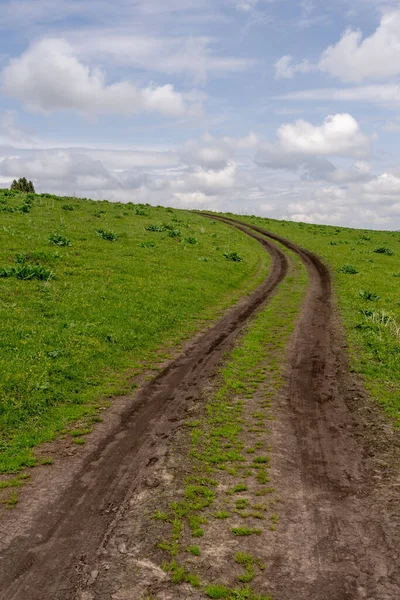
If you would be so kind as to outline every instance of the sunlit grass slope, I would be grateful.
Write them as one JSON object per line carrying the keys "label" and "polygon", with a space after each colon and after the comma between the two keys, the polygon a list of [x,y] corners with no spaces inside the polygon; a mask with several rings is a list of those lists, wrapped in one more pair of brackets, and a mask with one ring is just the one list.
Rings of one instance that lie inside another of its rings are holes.
{"label": "sunlit grass slope", "polygon": [[[257,242],[220,223],[208,221],[194,214],[158,207],[116,204],[50,196],[12,193],[2,190],[0,194],[0,472],[13,472],[25,465],[36,464],[32,448],[42,441],[52,439],[73,420],[93,413],[99,399],[128,390],[130,377],[166,354],[167,350],[192,334],[204,320],[210,320],[246,292],[254,288],[267,272],[269,257]],[[164,348],[164,354],[156,353]]]}
{"label": "sunlit grass slope", "polygon": [[373,397],[380,402],[400,427],[400,232],[361,230],[339,227],[298,223],[253,217],[235,217],[267,229],[293,241],[321,256],[331,268],[338,302],[347,334],[349,344],[352,370],[361,375]]}

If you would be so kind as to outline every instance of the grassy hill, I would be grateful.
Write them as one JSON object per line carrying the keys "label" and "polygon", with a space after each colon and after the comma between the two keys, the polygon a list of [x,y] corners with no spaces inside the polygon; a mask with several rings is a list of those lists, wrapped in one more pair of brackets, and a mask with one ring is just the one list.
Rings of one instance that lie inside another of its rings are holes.
{"label": "grassy hill", "polygon": [[[34,447],[61,434],[69,435],[69,424],[83,417],[95,421],[98,408],[107,397],[131,390],[133,376],[158,365],[173,349],[259,283],[267,274],[269,257],[257,242],[222,223],[205,219],[197,214],[168,208],[29,194],[0,190],[0,453],[0,472],[11,473],[35,464]],[[362,375],[371,393],[400,426],[400,233],[371,231],[279,221],[254,217],[239,217],[290,239],[320,255],[331,266],[339,305],[349,341],[352,370]],[[84,430],[74,438],[82,444]]]}
{"label": "grassy hill", "polygon": [[257,242],[226,226],[187,212],[163,208],[55,197],[47,194],[33,195],[0,190],[0,472],[15,472],[36,462],[32,447],[65,431],[69,423],[84,416],[94,415],[101,399],[131,390],[133,376],[167,357],[171,350],[245,293],[254,288],[266,275],[269,257]]}

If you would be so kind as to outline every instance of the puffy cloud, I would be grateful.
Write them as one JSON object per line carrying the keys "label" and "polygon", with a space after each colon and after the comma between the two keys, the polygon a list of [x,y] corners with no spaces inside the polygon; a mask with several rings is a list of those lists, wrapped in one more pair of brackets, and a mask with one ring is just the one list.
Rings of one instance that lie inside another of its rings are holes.
{"label": "puffy cloud", "polygon": [[320,70],[340,79],[341,81],[357,83],[367,80],[384,80],[400,74],[400,9],[393,9],[383,13],[379,26],[370,36],[364,38],[361,30],[347,29],[337,43],[328,47],[321,55],[316,64],[311,64],[306,60],[294,64],[292,57],[287,55],[280,58],[275,64],[276,78],[281,79],[291,79],[298,73],[305,73],[316,70]]}
{"label": "puffy cloud", "polygon": [[368,138],[361,133],[358,123],[351,115],[347,113],[328,116],[321,126],[315,126],[308,122],[303,120],[298,120],[292,124],[287,124],[283,125],[278,129],[277,134],[279,144],[286,152],[317,155],[363,156],[368,152],[369,142]]}
{"label": "puffy cloud", "polygon": [[98,69],[91,69],[76,58],[72,48],[65,40],[46,38],[31,45],[19,58],[13,59],[3,71],[2,78],[3,89],[6,94],[19,100],[31,110],[42,111],[70,110],[88,114],[111,113],[133,114],[139,112],[151,112],[170,117],[178,117],[186,113],[188,109],[182,96],[169,84],[158,87],[154,86],[140,88],[127,81],[106,85],[104,74]]}
{"label": "puffy cloud", "polygon": [[370,182],[366,184],[363,189],[365,193],[379,199],[383,196],[387,196],[396,198],[400,200],[400,177],[390,173],[383,173]]}
{"label": "puffy cloud", "polygon": [[320,69],[347,82],[359,82],[366,79],[385,79],[400,73],[400,10],[393,10],[382,15],[380,25],[372,35],[363,39],[361,31],[348,29],[337,44],[327,48],[322,55],[318,65]]}
{"label": "puffy cloud", "polygon": [[339,169],[327,158],[336,156],[348,158],[360,158],[368,155],[370,140],[360,130],[358,123],[351,115],[345,113],[326,117],[322,125],[315,125],[303,120],[298,120],[293,123],[284,124],[277,131],[277,139],[275,143],[265,142],[260,142],[257,148],[256,163],[269,169],[282,169],[295,172],[300,171],[303,178],[307,179],[332,181],[341,182],[339,181],[366,179],[365,167],[357,166],[350,169]]}

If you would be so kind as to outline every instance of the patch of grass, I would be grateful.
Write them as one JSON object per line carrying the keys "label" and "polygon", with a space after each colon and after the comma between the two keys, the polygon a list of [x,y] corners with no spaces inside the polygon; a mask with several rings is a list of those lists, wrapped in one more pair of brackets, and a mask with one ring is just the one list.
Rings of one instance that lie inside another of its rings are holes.
{"label": "patch of grass", "polygon": [[197,546],[189,546],[186,551],[195,556],[200,556],[201,552],[199,547]]}
{"label": "patch of grass", "polygon": [[234,487],[227,491],[227,494],[231,495],[239,493],[248,490],[248,486],[246,484],[240,483],[238,485],[237,483]]}
{"label": "patch of grass", "polygon": [[15,507],[18,503],[18,496],[17,492],[13,492],[8,498],[1,500],[0,501],[8,510],[10,510]]}
{"label": "patch of grass", "polygon": [[226,511],[217,511],[214,516],[218,519],[226,519],[230,517],[230,513]]}
{"label": "patch of grass", "polygon": [[40,460],[40,464],[44,466],[48,466],[54,464],[54,460],[53,459],[49,457],[45,457]]}
{"label": "patch of grass", "polygon": [[256,528],[242,527],[233,527],[231,530],[234,535],[238,536],[242,536],[259,535],[262,533],[262,530]]}

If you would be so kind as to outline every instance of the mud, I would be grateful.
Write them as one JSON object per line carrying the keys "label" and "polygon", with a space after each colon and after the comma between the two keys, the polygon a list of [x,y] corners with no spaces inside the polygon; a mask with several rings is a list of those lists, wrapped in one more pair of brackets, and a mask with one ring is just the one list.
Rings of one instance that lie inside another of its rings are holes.
{"label": "mud", "polygon": [[232,348],[234,341],[248,320],[268,299],[287,272],[288,262],[284,253],[272,243],[252,233],[272,256],[272,263],[268,278],[249,296],[232,309],[208,331],[200,337],[132,398],[123,400],[119,414],[115,411],[109,428],[103,427],[103,436],[99,438],[83,461],[76,461],[74,473],[66,464],[63,473],[49,470],[47,477],[42,478],[40,490],[36,488],[34,503],[28,497],[1,522],[0,561],[0,599],[5,600],[68,600],[73,598],[87,564],[105,544],[112,531],[112,525],[119,511],[123,511],[127,492],[140,480],[145,480],[151,488],[159,484],[151,478],[151,468],[179,422],[183,418],[188,403],[193,402],[215,372],[224,354]]}

